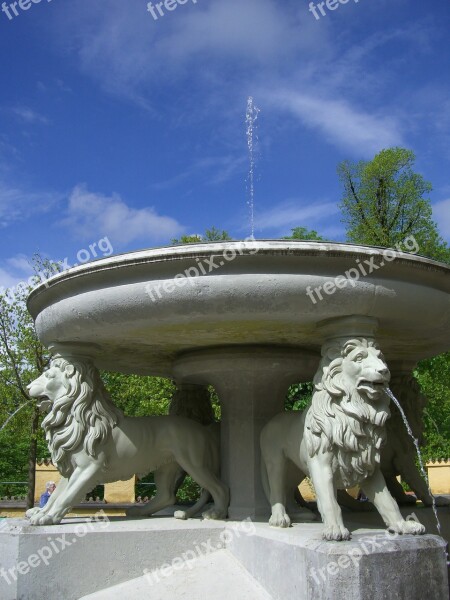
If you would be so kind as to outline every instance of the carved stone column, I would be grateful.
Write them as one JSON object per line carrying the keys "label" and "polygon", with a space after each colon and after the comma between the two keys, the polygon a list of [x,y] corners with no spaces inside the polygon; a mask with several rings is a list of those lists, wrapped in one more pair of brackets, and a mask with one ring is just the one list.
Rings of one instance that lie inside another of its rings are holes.
{"label": "carved stone column", "polygon": [[186,417],[196,421],[203,425],[209,425],[215,422],[215,417],[209,392],[207,386],[203,385],[180,383],[172,398],[169,409],[169,414],[173,415]]}
{"label": "carved stone column", "polygon": [[174,367],[174,376],[179,382],[211,384],[215,387],[222,404],[221,444],[222,478],[229,486],[231,491],[230,518],[239,519],[269,514],[269,506],[263,491],[260,475],[260,433],[263,426],[276,414],[284,410],[284,399],[290,384],[310,380],[318,364],[318,356],[290,348],[255,346],[238,346],[190,352],[180,357]]}

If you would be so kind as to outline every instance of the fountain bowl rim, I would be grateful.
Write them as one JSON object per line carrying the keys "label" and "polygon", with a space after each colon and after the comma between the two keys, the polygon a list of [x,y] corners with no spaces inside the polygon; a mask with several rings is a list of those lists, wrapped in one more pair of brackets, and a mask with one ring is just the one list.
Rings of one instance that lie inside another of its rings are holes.
{"label": "fountain bowl rim", "polygon": [[68,279],[112,268],[123,268],[139,264],[162,262],[179,259],[198,258],[205,254],[212,254],[239,248],[243,251],[241,256],[250,255],[284,254],[287,252],[291,255],[306,255],[318,256],[332,253],[334,257],[340,256],[344,257],[379,256],[388,250],[396,254],[395,260],[400,260],[414,266],[426,267],[438,270],[447,275],[450,274],[450,265],[416,254],[396,250],[388,247],[357,244],[345,242],[334,242],[310,240],[248,239],[247,240],[213,241],[148,248],[115,254],[78,265],[56,274],[33,288],[27,297],[27,306],[29,310],[34,299],[46,290]]}

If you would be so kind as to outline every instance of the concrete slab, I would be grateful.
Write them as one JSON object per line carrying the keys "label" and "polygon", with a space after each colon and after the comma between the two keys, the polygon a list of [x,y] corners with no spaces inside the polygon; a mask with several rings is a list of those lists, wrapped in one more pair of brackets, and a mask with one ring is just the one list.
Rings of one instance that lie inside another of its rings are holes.
{"label": "concrete slab", "polygon": [[219,550],[213,554],[197,558],[184,567],[164,576],[158,571],[81,598],[80,600],[121,600],[125,597],[129,600],[195,600],[210,598],[217,600],[241,599],[250,600],[272,600],[270,596],[249,574],[228,550]]}
{"label": "concrete slab", "polygon": [[[443,539],[433,535],[388,537],[381,525],[377,514],[346,514],[346,522],[353,531],[351,542],[325,542],[321,540],[322,523],[297,523],[290,529],[271,529],[266,522],[216,522],[199,520],[179,521],[168,516],[137,520],[115,519],[95,522],[84,519],[69,519],[60,525],[48,527],[31,527],[26,520],[7,519],[0,529],[0,600],[76,600],[128,582],[127,587],[117,588],[125,598],[140,598],[149,586],[152,598],[182,598],[193,599],[227,597],[245,600],[270,597],[274,600],[385,600],[397,599],[418,600],[427,597],[434,600],[448,600],[448,584]],[[431,522],[431,509],[417,509],[417,516],[424,522]],[[448,509],[438,510],[448,532]],[[217,585],[217,592],[210,593],[211,585]],[[156,572],[159,578],[143,575]]]}
{"label": "concrete slab", "polygon": [[417,536],[407,535],[392,537],[382,530],[357,530],[349,542],[326,542],[321,540],[321,524],[296,524],[291,528],[283,530],[270,528],[257,522],[254,535],[231,540],[228,549],[260,584],[269,592],[274,600],[285,600],[295,598],[306,600],[419,600],[425,597],[441,600],[448,600],[448,583],[445,552],[445,543],[440,537],[432,535]]}
{"label": "concrete slab", "polygon": [[75,600],[84,595],[142,575],[145,568],[152,570],[192,549],[202,548],[204,543],[217,549],[223,547],[220,537],[225,524],[199,520],[181,521],[168,517],[164,518],[133,520],[111,520],[98,523],[84,519],[70,519],[57,526],[31,527],[26,520],[8,520],[0,532],[0,600],[62,600]]}

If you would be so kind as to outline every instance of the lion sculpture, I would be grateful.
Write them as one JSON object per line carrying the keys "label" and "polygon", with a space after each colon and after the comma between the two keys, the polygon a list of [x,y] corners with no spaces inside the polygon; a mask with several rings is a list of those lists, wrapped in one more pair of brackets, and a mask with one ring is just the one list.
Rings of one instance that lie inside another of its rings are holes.
{"label": "lion sculpture", "polygon": [[158,494],[147,503],[129,510],[130,515],[148,516],[174,504],[176,483],[181,472],[186,471],[204,490],[196,506],[184,511],[178,511],[175,516],[187,519],[203,507],[211,494],[215,504],[202,515],[208,519],[224,519],[227,515],[229,500],[229,489],[219,480],[219,445],[215,434],[208,428],[186,418],[176,416],[126,417],[112,402],[100,378],[99,372],[90,361],[56,356],[47,371],[29,385],[29,392],[32,397],[40,399],[40,408],[49,412],[42,423],[53,462],[62,475],[62,479],[44,508],[28,510],[27,515],[33,525],[57,524],[75,504],[79,503],[92,488],[99,484],[127,480],[136,474],[144,475],[153,471]]}
{"label": "lion sculpture", "polygon": [[288,527],[291,521],[286,511],[287,476],[293,465],[301,472],[301,480],[308,475],[311,479],[317,495],[318,508],[324,523],[323,538],[327,540],[348,540],[351,536],[343,521],[341,509],[336,498],[337,490],[360,485],[376,507],[389,528],[398,533],[422,534],[426,530],[420,523],[404,520],[396,503],[389,491],[380,469],[380,452],[386,436],[385,422],[390,415],[389,398],[386,392],[390,374],[383,357],[373,340],[358,338],[345,341],[335,340],[323,346],[321,364],[314,380],[315,388],[311,404],[304,412],[285,412],[272,419],[262,430],[261,439],[263,485],[272,509],[270,525],[277,527]]}

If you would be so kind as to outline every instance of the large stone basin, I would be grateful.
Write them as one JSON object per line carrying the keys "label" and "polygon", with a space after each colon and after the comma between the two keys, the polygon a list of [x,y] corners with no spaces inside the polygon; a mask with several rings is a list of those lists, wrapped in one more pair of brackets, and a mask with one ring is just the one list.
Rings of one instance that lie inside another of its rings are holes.
{"label": "large stone basin", "polygon": [[[180,353],[200,348],[247,344],[282,345],[319,351],[323,340],[316,330],[316,324],[326,319],[349,315],[362,315],[376,318],[379,322],[378,338],[388,359],[422,359],[448,349],[450,312],[450,267],[415,255],[397,252],[395,260],[329,296],[322,291],[323,301],[315,295],[316,303],[306,294],[307,288],[321,286],[373,256],[378,266],[383,260],[382,249],[334,243],[280,241],[258,241],[253,242],[213,243],[146,250],[110,257],[68,270],[36,288],[29,297],[28,307],[35,320],[39,337],[46,346],[56,343],[93,343],[102,347],[97,360],[100,367],[136,373],[171,376],[174,361]],[[208,273],[197,277],[173,279],[191,268],[200,269],[199,262]],[[207,264],[212,259],[217,268]]]}
{"label": "large stone basin", "polygon": [[[231,490],[230,516],[237,518],[261,514],[268,509],[259,478],[259,434],[262,427],[275,413],[283,409],[283,399],[289,384],[311,379],[317,367],[322,345],[330,334],[327,322],[342,322],[341,333],[351,335],[373,335],[374,331],[388,361],[412,365],[419,360],[449,349],[450,293],[450,268],[434,261],[401,252],[391,252],[387,256],[378,248],[332,243],[284,241],[252,241],[201,244],[140,251],[112,257],[74,268],[55,277],[33,290],[27,305],[35,320],[38,336],[45,345],[92,357],[99,368],[142,374],[159,375],[174,378],[179,382],[214,384],[223,404],[222,443],[222,469]],[[353,273],[353,280],[340,288],[335,285],[337,277]],[[356,280],[362,266],[373,273]],[[311,291],[320,286],[320,295]]]}

